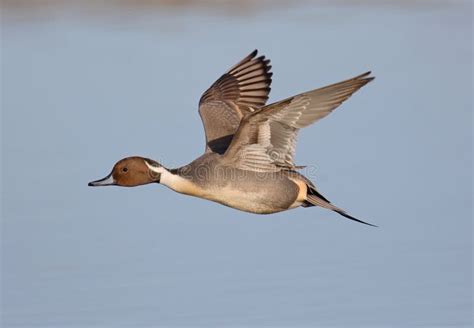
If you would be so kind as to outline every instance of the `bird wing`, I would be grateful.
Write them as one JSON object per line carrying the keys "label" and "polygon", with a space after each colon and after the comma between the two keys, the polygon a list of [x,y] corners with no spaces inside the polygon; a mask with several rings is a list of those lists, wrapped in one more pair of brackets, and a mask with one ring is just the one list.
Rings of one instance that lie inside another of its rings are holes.
{"label": "bird wing", "polygon": [[265,105],[269,95],[271,82],[270,61],[263,56],[257,57],[257,50],[254,51],[231,68],[216,81],[202,96],[199,103],[199,112],[204,126],[206,138],[206,152],[214,152],[222,154],[225,152],[239,126],[241,119],[247,114]]}
{"label": "bird wing", "polygon": [[284,100],[264,107],[259,110],[247,115],[242,121],[224,156],[225,160],[235,166],[245,170],[268,172],[277,171],[284,169],[295,169],[294,160],[296,145],[296,140],[299,129],[303,128],[326,116],[351,96],[354,92],[375,78],[369,76],[370,71],[348,80],[297,95]]}

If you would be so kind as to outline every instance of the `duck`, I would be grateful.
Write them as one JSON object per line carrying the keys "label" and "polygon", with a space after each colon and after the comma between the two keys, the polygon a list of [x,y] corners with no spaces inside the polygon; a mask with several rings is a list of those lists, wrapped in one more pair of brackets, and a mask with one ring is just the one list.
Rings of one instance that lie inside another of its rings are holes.
{"label": "duck", "polygon": [[335,212],[348,219],[371,226],[375,225],[358,219],[350,215],[344,210],[334,205],[320,193],[313,182],[298,171],[304,167],[295,165],[294,160],[298,131],[325,117],[347,100],[351,95],[374,79],[370,71],[340,82],[296,95],[274,103],[266,105],[271,88],[272,76],[270,60],[263,56],[257,56],[259,51],[255,50],[228,70],[205,91],[199,100],[199,112],[205,131],[205,149],[202,155],[188,164],[177,168],[167,168],[160,163],[147,157],[133,156],[118,160],[107,177],[87,183],[91,187],[108,186],[133,187],[153,183],[161,184],[179,193],[215,202],[242,211],[258,214],[271,214],[297,208],[321,207]]}

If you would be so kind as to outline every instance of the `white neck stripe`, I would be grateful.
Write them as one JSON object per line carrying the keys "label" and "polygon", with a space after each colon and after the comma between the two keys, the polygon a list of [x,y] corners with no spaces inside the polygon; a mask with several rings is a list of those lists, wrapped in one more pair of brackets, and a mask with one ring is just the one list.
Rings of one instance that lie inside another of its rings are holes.
{"label": "white neck stripe", "polygon": [[167,172],[167,170],[163,167],[162,166],[158,167],[151,165],[145,160],[145,163],[150,170],[156,173],[160,173],[161,174],[165,172]]}

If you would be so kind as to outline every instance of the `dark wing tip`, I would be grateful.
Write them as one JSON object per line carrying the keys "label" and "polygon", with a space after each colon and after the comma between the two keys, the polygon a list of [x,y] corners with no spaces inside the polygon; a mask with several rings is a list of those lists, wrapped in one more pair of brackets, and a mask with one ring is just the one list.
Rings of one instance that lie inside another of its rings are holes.
{"label": "dark wing tip", "polygon": [[369,76],[373,73],[370,71],[368,71],[364,73],[355,77],[354,79],[356,80],[365,81],[363,82],[368,83],[374,80],[376,78],[373,76]]}
{"label": "dark wing tip", "polygon": [[367,76],[371,75],[372,72],[371,71],[367,71],[367,72],[361,74],[353,78],[356,79],[360,79],[365,77],[369,77]]}
{"label": "dark wing tip", "polygon": [[270,60],[262,55],[257,57],[258,50],[256,49],[232,67],[208,88],[201,97],[199,102],[199,106],[206,102],[214,100],[227,101],[233,102],[237,106],[242,105],[243,107],[239,109],[246,111],[248,106],[259,108],[263,106],[268,99],[268,95],[271,89],[269,88],[272,82],[272,78]]}

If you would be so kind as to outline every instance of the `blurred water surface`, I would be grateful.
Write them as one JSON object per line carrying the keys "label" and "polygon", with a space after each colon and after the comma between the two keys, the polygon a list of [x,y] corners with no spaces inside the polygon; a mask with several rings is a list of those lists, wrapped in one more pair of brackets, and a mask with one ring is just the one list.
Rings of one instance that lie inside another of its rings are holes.
{"label": "blurred water surface", "polygon": [[[469,326],[472,321],[472,6],[470,2],[389,1],[335,2],[217,2],[170,1],[110,2],[6,1],[2,5],[2,325],[9,326],[217,326],[237,325],[246,326]],[[333,114],[300,134],[296,162],[317,168],[309,173],[324,195],[356,216],[381,226],[376,229],[354,223],[324,209],[299,209],[269,216],[256,216],[174,193],[157,184],[138,188],[87,188],[87,181],[106,175],[117,158],[135,154],[155,158],[168,167],[183,165],[196,157],[204,150],[204,136],[197,110],[198,97],[225,70],[256,47],[272,60],[274,77],[270,102],[372,70],[376,78]]]}

